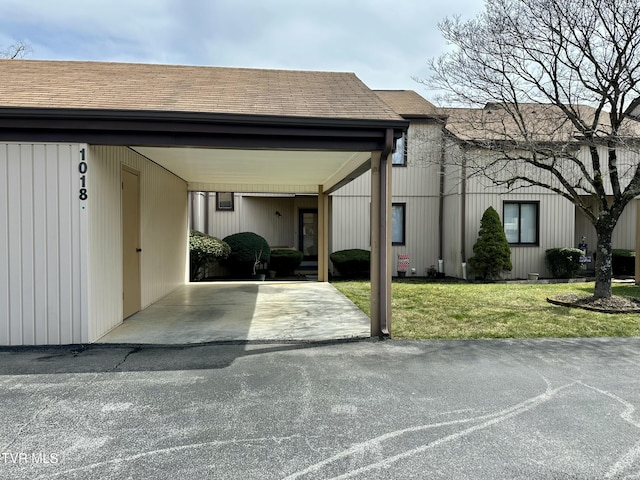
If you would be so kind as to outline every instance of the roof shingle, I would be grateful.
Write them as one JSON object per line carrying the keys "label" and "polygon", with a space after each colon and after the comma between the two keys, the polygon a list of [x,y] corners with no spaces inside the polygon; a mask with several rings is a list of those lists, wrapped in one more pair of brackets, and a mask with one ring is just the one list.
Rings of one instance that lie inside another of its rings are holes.
{"label": "roof shingle", "polygon": [[395,112],[352,73],[169,65],[72,61],[0,60],[0,107],[21,107],[190,112],[341,119],[402,120]]}
{"label": "roof shingle", "polygon": [[397,113],[404,117],[419,117],[421,116],[436,117],[442,116],[437,107],[414,91],[410,90],[375,90],[375,93]]}

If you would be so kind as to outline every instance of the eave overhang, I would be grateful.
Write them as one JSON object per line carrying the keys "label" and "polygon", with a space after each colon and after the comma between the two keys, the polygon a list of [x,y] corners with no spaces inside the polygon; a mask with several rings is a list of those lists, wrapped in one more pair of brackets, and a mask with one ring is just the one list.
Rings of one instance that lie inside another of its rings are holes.
{"label": "eave overhang", "polygon": [[0,141],[31,141],[80,142],[110,145],[182,146],[232,148],[304,149],[334,151],[374,151],[383,149],[386,129],[393,129],[394,138],[399,138],[410,122],[403,120],[385,120],[273,116],[187,112],[123,110],[57,109],[22,107],[0,107]]}

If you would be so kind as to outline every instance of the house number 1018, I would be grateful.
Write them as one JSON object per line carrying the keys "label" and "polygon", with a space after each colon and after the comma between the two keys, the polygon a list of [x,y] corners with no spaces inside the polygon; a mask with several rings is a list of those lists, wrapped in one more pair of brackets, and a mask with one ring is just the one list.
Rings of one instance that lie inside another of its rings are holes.
{"label": "house number 1018", "polygon": [[86,185],[86,174],[88,167],[86,160],[86,152],[84,148],[80,150],[81,159],[78,165],[78,170],[81,175],[80,178],[80,182],[79,199],[85,201],[88,197]]}

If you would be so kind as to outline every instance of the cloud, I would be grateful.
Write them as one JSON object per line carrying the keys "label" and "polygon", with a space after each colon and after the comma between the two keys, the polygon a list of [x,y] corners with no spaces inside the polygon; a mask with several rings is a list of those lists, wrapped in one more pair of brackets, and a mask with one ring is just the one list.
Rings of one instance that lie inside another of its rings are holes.
{"label": "cloud", "polygon": [[0,20],[0,46],[7,46],[18,40],[26,41],[33,49],[32,58],[119,61],[318,70],[353,71],[372,88],[419,88],[411,76],[427,76],[426,61],[446,48],[435,24],[444,17],[459,13],[469,16],[482,8],[482,0],[417,1],[413,0],[355,0],[347,2],[343,0],[96,0],[0,0],[3,16]]}

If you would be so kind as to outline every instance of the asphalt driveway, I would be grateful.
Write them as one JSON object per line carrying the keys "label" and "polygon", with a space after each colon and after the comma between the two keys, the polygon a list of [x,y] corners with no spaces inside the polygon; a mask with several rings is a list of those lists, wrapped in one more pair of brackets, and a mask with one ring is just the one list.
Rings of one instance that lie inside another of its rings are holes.
{"label": "asphalt driveway", "polygon": [[624,339],[439,341],[411,342],[390,340],[343,343],[237,344],[133,348],[97,346],[86,348],[45,348],[29,350],[0,350],[0,478],[132,479],[310,479],[339,478],[376,479],[639,479],[640,471],[640,338]]}

